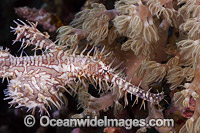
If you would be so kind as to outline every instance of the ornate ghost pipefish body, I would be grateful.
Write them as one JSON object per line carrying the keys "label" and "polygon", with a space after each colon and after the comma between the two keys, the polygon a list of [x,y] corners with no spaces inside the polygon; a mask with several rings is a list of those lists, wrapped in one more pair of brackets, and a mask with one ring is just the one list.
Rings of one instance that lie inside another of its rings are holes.
{"label": "ornate ghost pipefish body", "polygon": [[8,87],[5,91],[7,98],[4,99],[13,99],[8,104],[19,104],[15,107],[27,107],[30,111],[32,108],[34,113],[37,106],[42,113],[44,111],[48,113],[46,106],[47,107],[51,108],[50,104],[55,105],[58,109],[61,108],[62,100],[62,93],[59,88],[63,88],[69,92],[64,86],[66,85],[70,86],[71,81],[74,81],[78,78],[88,78],[92,77],[98,80],[101,85],[101,80],[111,84],[111,86],[116,86],[120,91],[124,91],[127,93],[129,93],[148,101],[154,104],[158,104],[165,97],[163,92],[157,94],[151,93],[148,91],[142,90],[139,86],[135,86],[125,80],[118,75],[110,66],[105,64],[101,59],[102,58],[100,54],[94,52],[93,56],[90,56],[90,53],[94,50],[92,49],[86,54],[88,55],[83,55],[87,48],[87,47],[82,51],[80,55],[75,55],[76,49],[71,55],[60,46],[56,46],[50,39],[49,40],[47,35],[42,34],[39,30],[36,29],[36,25],[29,22],[31,26],[28,25],[23,22],[22,21],[23,25],[17,23],[17,27],[11,29],[17,34],[17,38],[14,42],[18,41],[22,41],[22,47],[26,47],[26,46],[31,44],[40,49],[45,48],[48,53],[40,55],[15,57],[10,54],[7,50],[1,50],[0,54],[0,58],[2,63],[1,67],[0,76],[4,78],[11,78]]}

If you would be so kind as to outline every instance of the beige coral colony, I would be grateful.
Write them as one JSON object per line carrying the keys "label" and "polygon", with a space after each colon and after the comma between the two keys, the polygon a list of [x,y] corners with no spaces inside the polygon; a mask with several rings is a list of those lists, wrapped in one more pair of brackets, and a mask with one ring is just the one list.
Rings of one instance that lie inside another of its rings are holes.
{"label": "beige coral colony", "polygon": [[[17,27],[11,27],[12,31],[17,36],[14,42],[21,42],[22,48],[33,45],[35,50],[42,50],[42,55],[24,56],[16,57],[10,54],[8,49],[1,49],[0,55],[1,65],[0,77],[8,79],[8,87],[5,91],[6,100],[9,100],[10,105],[17,108],[24,107],[30,112],[50,115],[49,111],[53,106],[60,110],[64,104],[67,98],[64,94],[65,91],[78,100],[78,107],[84,110],[81,114],[74,114],[70,116],[73,118],[82,118],[87,115],[94,116],[99,116],[99,113],[113,108],[114,115],[120,114],[124,107],[134,104],[138,104],[138,100],[142,100],[141,108],[148,110],[149,114],[146,119],[157,118],[168,118],[162,106],[161,102],[167,102],[166,95],[171,99],[169,104],[175,108],[183,116],[187,115],[186,109],[191,109],[194,113],[190,116],[185,117],[185,122],[177,131],[176,126],[172,127],[154,127],[159,132],[200,133],[200,61],[199,57],[200,47],[200,0],[120,0],[115,2],[114,9],[109,10],[102,4],[93,2],[88,0],[89,6],[86,5],[83,10],[77,13],[72,21],[69,25],[60,27],[57,32],[57,42],[50,41],[48,34],[44,34],[36,28],[37,24],[30,22],[24,22],[20,20],[14,21]],[[89,92],[90,89],[97,89],[99,97],[92,96]],[[151,87],[155,83],[163,85],[161,87]],[[150,127],[143,127],[136,132],[141,132],[145,128],[152,128]],[[127,100],[131,97],[136,100]],[[171,92],[169,97],[167,90]]]}

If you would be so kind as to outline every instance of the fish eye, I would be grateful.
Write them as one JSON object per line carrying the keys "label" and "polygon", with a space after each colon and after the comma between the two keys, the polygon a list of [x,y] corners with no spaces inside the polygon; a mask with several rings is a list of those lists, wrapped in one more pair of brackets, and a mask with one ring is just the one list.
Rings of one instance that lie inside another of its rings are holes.
{"label": "fish eye", "polygon": [[106,69],[104,69],[104,72],[107,73],[109,71]]}

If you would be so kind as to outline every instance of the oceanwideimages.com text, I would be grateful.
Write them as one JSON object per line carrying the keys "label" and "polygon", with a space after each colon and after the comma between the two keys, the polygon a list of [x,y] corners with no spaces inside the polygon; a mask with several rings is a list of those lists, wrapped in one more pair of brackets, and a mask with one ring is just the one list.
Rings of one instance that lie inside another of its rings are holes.
{"label": "oceanwideimages.com text", "polygon": [[[40,119],[40,125],[44,127],[50,126],[53,127],[93,127],[125,127],[126,129],[130,129],[134,127],[149,127],[147,126],[154,127],[173,127],[174,125],[174,120],[172,119],[151,119],[148,121],[145,120],[147,119],[108,119],[107,116],[103,116],[105,117],[102,119],[97,118],[96,116],[93,118],[88,117],[84,119],[52,119],[47,116],[42,116]],[[31,115],[27,115],[24,120],[24,124],[28,127],[30,127],[34,126],[35,122],[35,118]]]}

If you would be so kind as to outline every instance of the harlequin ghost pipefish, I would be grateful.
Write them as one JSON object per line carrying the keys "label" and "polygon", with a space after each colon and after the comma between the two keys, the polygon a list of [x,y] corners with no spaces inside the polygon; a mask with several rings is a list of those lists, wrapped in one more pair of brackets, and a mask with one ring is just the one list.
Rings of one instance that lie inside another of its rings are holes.
{"label": "harlequin ghost pipefish", "polygon": [[[16,108],[21,107],[26,107],[34,112],[37,106],[40,112],[44,112],[48,113],[47,108],[51,108],[52,104],[56,106],[59,110],[61,107],[62,99],[62,95],[61,88],[62,88],[69,92],[65,87],[66,86],[70,87],[71,82],[78,80],[82,81],[83,78],[87,79],[91,79],[100,85],[102,81],[108,82],[110,85],[110,87],[116,86],[122,92],[126,92],[148,101],[154,104],[158,104],[164,97],[164,92],[156,94],[143,90],[138,86],[136,86],[128,82],[117,74],[116,73],[114,67],[113,69],[102,60],[107,57],[109,54],[103,56],[102,54],[104,50],[101,50],[101,52],[95,52],[94,46],[90,51],[85,54],[87,47],[82,51],[80,55],[76,55],[76,51],[75,49],[71,55],[69,52],[63,50],[62,46],[58,46],[53,42],[49,38],[49,36],[42,33],[36,28],[37,24],[29,22],[29,25],[19,20],[19,22],[13,21],[17,24],[16,28],[11,27],[12,30],[17,36],[13,43],[18,41],[22,43],[22,48],[26,47],[30,45],[34,45],[36,49],[45,49],[45,51],[42,55],[26,56],[15,57],[8,52],[8,49],[5,50],[1,49],[0,55],[1,67],[0,76],[4,78],[10,79],[8,87],[5,91],[7,98],[4,99],[10,99],[12,100],[8,103],[12,105],[17,105]],[[90,55],[93,50],[94,54]]]}

